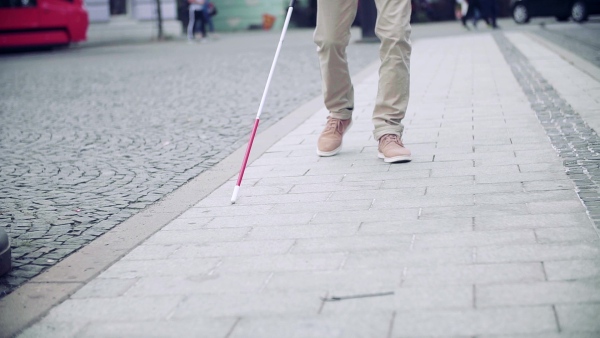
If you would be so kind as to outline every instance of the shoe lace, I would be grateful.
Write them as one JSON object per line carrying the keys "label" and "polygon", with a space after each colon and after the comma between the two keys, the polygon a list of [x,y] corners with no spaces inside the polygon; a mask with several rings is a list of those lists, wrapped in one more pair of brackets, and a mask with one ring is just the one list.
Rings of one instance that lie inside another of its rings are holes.
{"label": "shoe lace", "polygon": [[385,134],[381,139],[381,145],[384,147],[391,143],[395,143],[401,146],[401,147],[405,147],[404,146],[402,142],[398,136],[394,134]]}
{"label": "shoe lace", "polygon": [[325,132],[326,131],[334,131],[340,134],[343,134],[342,125],[342,120],[340,119],[333,118],[329,118],[326,124]]}

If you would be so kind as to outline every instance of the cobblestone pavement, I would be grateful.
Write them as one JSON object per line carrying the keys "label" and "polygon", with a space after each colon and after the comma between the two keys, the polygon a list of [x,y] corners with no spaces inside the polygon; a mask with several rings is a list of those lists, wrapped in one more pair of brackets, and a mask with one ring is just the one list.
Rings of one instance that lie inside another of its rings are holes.
{"label": "cobblestone pavement", "polygon": [[[13,271],[0,279],[0,294],[6,293],[55,263],[205,170],[245,143],[254,118],[279,36],[279,32],[265,33],[227,34],[214,43],[189,45],[179,41],[114,47],[76,48],[46,52],[0,56],[0,226],[5,228],[12,240]],[[265,128],[304,102],[320,94],[320,77],[311,30],[297,30],[288,32],[260,127]],[[357,44],[348,49],[352,70],[358,71],[377,59],[377,45]]]}

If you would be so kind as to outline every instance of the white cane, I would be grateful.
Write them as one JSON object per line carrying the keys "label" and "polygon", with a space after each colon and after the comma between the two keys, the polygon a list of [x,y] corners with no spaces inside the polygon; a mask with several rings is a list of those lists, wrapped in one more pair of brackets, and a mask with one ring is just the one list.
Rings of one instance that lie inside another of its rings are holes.
{"label": "white cane", "polygon": [[288,8],[286,17],[281,35],[272,65],[268,77],[266,84],[258,110],[253,128],[251,133],[250,138],[238,177],[238,179],[232,195],[231,202],[232,204],[236,202],[243,177],[247,164],[253,143],[259,123],[260,118],[274,71],[280,52],[290,20],[295,2],[295,0],[291,0]]}

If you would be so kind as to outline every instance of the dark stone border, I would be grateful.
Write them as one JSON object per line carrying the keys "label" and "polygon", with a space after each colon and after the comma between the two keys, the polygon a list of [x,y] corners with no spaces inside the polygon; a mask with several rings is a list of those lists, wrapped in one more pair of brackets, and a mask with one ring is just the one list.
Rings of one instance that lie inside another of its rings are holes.
{"label": "dark stone border", "polygon": [[587,209],[589,217],[593,220],[596,230],[600,229],[600,137],[581,117],[535,69],[524,55],[501,33],[494,33],[493,36],[519,84],[528,98],[554,148],[562,159],[567,175],[576,184],[577,192]]}

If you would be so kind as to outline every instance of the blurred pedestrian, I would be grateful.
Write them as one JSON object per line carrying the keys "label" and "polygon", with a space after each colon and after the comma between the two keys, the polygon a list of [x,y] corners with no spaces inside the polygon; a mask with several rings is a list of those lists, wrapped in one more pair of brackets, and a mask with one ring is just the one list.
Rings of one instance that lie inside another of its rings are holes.
{"label": "blurred pedestrian", "polygon": [[487,20],[486,21],[490,27],[495,29],[498,28],[497,23],[497,1],[495,0],[480,0],[481,2],[482,11],[483,15]]}
{"label": "blurred pedestrian", "polygon": [[461,20],[465,16],[467,12],[468,4],[466,1],[467,0],[456,0],[455,13],[455,15],[456,19]]}
{"label": "blurred pedestrian", "polygon": [[[409,73],[411,48],[410,35],[411,0],[375,0],[378,16],[375,31],[380,40],[380,54],[381,64],[379,72],[379,83],[377,96],[372,118],[374,126],[373,136],[378,142],[378,157],[389,163],[410,161],[411,153],[402,142],[403,126],[401,122],[405,115],[409,99]],[[343,136],[352,125],[352,115],[354,107],[354,91],[350,76],[346,55],[346,49],[350,39],[350,29],[357,12],[358,0],[317,0],[317,25],[314,33],[314,37],[320,62],[324,103],[329,112],[328,121],[318,140],[317,151],[318,156],[334,156],[341,150]]]}
{"label": "blurred pedestrian", "polygon": [[208,29],[209,38],[210,37],[214,39],[218,38],[218,35],[215,33],[214,28],[212,17],[216,15],[217,11],[216,7],[212,1],[210,0],[209,0],[204,4],[203,11],[205,23]]}
{"label": "blurred pedestrian", "polygon": [[471,19],[475,28],[477,28],[477,23],[479,19],[483,18],[486,23],[488,23],[487,17],[484,16],[482,17],[482,9],[480,0],[467,0],[468,6],[466,14],[461,18],[462,24],[465,28],[469,29],[467,24],[467,20]]}
{"label": "blurred pedestrian", "polygon": [[199,41],[203,42],[206,35],[205,23],[204,14],[204,10],[205,0],[188,0],[189,4],[189,20],[187,30],[188,39],[188,43],[193,42],[196,34],[199,29],[201,36]]}

